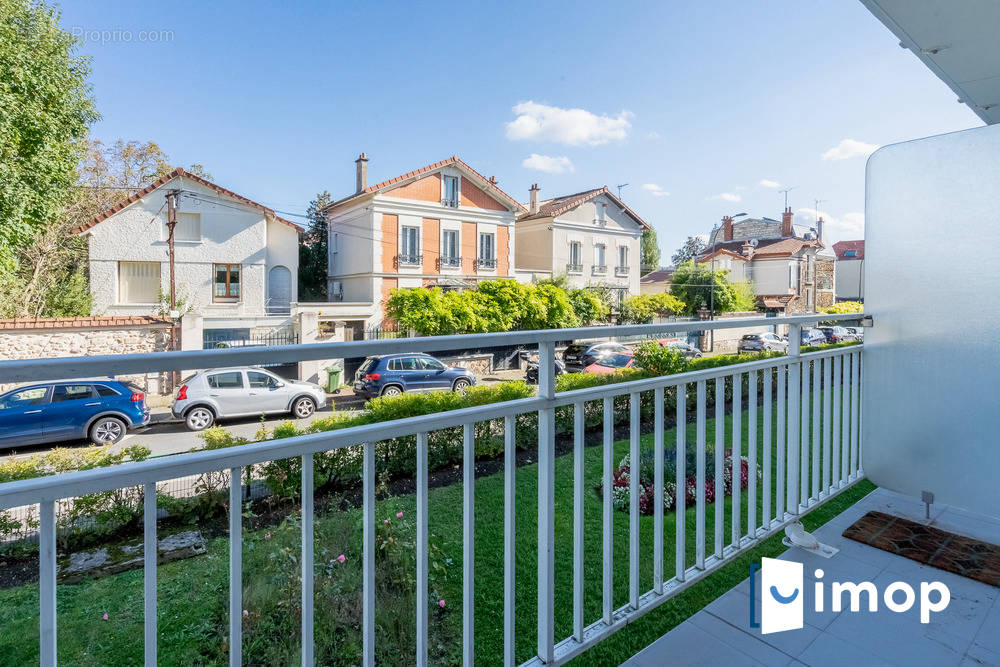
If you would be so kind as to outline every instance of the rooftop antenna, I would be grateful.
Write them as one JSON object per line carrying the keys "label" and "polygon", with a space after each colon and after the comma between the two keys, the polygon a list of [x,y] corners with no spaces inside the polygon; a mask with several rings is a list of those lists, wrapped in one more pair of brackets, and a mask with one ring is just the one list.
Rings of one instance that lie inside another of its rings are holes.
{"label": "rooftop antenna", "polygon": [[824,203],[829,200],[818,199],[814,199],[814,211],[815,221],[819,221],[818,207],[820,203]]}
{"label": "rooftop antenna", "polygon": [[621,199],[621,193],[623,188],[629,185],[630,184],[627,183],[623,184],[618,184],[617,186],[618,194],[618,198]]}
{"label": "rooftop antenna", "polygon": [[778,191],[784,194],[784,206],[786,210],[788,207],[788,193],[792,190],[796,189],[799,186],[793,186]]}

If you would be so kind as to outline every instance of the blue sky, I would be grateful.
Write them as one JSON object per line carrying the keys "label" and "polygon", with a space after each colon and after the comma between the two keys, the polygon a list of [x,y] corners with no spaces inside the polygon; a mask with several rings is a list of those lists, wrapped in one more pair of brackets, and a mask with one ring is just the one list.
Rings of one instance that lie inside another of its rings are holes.
{"label": "blue sky", "polygon": [[[455,154],[523,202],[532,183],[539,182],[543,198],[601,186],[628,183],[622,198],[658,230],[665,263],[687,235],[707,233],[723,214],[781,217],[781,187],[795,186],[788,199],[800,222],[809,222],[815,198],[830,222],[828,242],[862,235],[865,155],[872,147],[983,124],[856,0],[775,2],[599,2],[407,3],[321,3],[219,2],[127,3],[96,1],[62,4],[62,27],[88,39],[81,49],[93,57],[92,81],[102,119],[91,131],[96,139],[156,140],[175,164],[203,163],[219,184],[283,211],[304,212],[309,200],[325,188],[338,198],[354,190],[354,159],[362,150],[370,156],[370,182],[383,180]],[[155,31],[158,40],[139,40],[139,31]],[[112,31],[108,41],[92,31]]]}

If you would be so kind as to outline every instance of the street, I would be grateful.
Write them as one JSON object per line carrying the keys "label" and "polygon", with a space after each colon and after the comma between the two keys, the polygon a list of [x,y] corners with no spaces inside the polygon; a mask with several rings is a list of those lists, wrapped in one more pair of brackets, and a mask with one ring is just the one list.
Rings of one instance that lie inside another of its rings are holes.
{"label": "street", "polygon": [[[198,432],[189,431],[182,422],[172,420],[169,407],[152,408],[152,419],[148,427],[128,434],[119,442],[112,446],[115,451],[134,445],[141,445],[150,449],[152,457],[183,453],[201,445],[202,441]],[[340,411],[362,409],[364,402],[348,392],[344,394],[328,396],[328,405],[307,419],[291,419],[299,427],[309,424],[312,420],[326,416],[336,409]],[[56,447],[84,447],[90,444],[87,440],[76,440],[0,450],[0,461],[48,451]],[[218,421],[216,425],[226,429],[235,435],[252,439],[261,427],[260,416]],[[478,378],[479,384],[493,384],[504,381],[523,379],[525,372],[518,370],[492,372],[487,376]],[[280,423],[291,420],[287,414],[274,414],[267,416],[265,423],[269,429]]]}

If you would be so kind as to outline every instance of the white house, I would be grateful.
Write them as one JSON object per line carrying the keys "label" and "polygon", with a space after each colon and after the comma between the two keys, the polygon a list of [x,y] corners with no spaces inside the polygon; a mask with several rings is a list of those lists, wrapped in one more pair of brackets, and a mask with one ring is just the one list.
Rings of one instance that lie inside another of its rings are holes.
{"label": "white house", "polygon": [[478,281],[514,276],[513,258],[515,241],[512,231],[516,215],[524,210],[519,203],[500,189],[494,178],[486,178],[455,156],[373,185],[367,183],[368,157],[362,153],[356,161],[355,192],[325,207],[324,214],[328,222],[328,293],[331,301],[376,303],[380,307],[392,289],[427,286],[450,288],[473,287]]}
{"label": "white house", "polygon": [[88,236],[90,280],[96,315],[149,315],[163,312],[170,289],[167,213],[167,192],[177,192],[177,224],[175,230],[175,280],[177,299],[185,303],[185,309],[204,316],[206,328],[220,328],[226,325],[253,327],[256,319],[289,315],[291,304],[297,300],[298,242],[301,227],[276,215],[273,210],[178,168],[126,199],[120,204],[72,231]]}
{"label": "white house", "polygon": [[605,187],[540,201],[539,188],[537,183],[530,188],[528,210],[517,218],[516,229],[517,249],[514,263],[519,271],[542,271],[568,275],[570,285],[575,287],[602,286],[616,289],[621,297],[640,294],[641,237],[648,224]]}
{"label": "white house", "polygon": [[834,303],[834,256],[822,242],[822,218],[814,229],[793,224],[793,212],[786,206],[780,222],[768,218],[736,220],[728,216],[710,233],[707,251],[698,258],[699,263],[730,271],[729,280],[734,281],[751,281],[757,294],[758,306],[764,310],[786,314],[811,312]]}
{"label": "white house", "polygon": [[836,279],[836,300],[864,301],[864,274],[865,244],[864,240],[850,240],[833,243],[833,250],[836,255],[835,271]]}

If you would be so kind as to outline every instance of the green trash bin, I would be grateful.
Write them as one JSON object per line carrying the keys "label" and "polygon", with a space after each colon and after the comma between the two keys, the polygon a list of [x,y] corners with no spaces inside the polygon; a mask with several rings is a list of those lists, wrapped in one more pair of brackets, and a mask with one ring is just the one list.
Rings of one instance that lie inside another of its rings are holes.
{"label": "green trash bin", "polygon": [[328,375],[328,379],[326,387],[326,391],[329,393],[339,393],[341,382],[342,368],[337,366],[332,366],[327,369]]}

